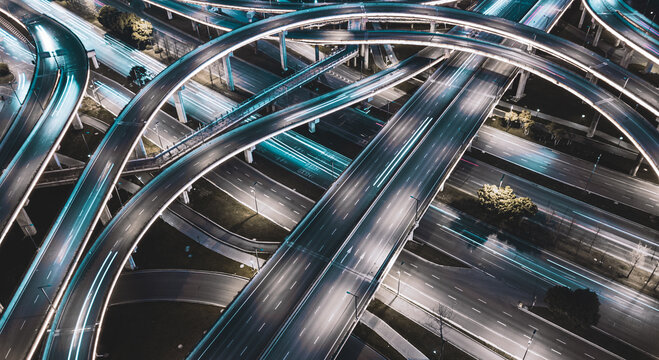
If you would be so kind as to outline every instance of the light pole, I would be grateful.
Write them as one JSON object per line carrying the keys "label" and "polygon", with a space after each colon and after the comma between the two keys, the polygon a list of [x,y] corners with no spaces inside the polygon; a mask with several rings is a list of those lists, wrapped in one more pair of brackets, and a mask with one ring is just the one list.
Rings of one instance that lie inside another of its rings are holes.
{"label": "light pole", "polygon": [[[400,292],[401,273],[399,269],[397,272],[398,276],[398,280],[397,295],[396,294],[397,298]],[[401,268],[403,264],[404,265],[405,262],[403,261],[401,261]]]}
{"label": "light pole", "polygon": [[156,133],[159,141],[160,148],[163,149],[164,149],[162,144],[162,140],[160,136],[158,127],[159,123],[156,123],[155,126]]}
{"label": "light pole", "polygon": [[260,264],[258,254],[259,251],[265,251],[262,249],[255,249],[255,254],[257,266],[257,272],[260,272]]}
{"label": "light pole", "polygon": [[256,213],[259,214],[258,205],[256,195],[255,187],[258,182],[254,182],[252,186],[251,187],[251,192],[253,193],[255,206]]}
{"label": "light pole", "polygon": [[[629,79],[629,77],[625,76],[624,79],[625,77],[625,81],[623,85],[623,92],[624,90],[625,89]],[[622,90],[619,95],[619,99],[621,98],[622,92]]]}
{"label": "light pole", "polygon": [[418,221],[419,202],[419,199],[412,195],[410,195],[410,198],[414,199],[416,201],[415,206],[415,221]]}
{"label": "light pole", "polygon": [[586,184],[584,188],[584,191],[587,191],[587,188],[589,184],[599,162],[602,155],[603,154],[599,154],[597,159],[590,174]]}
{"label": "light pole", "polygon": [[534,329],[532,334],[527,344],[527,346],[523,357],[522,360],[525,360],[525,358],[528,352],[530,346],[537,331],[537,329]]}
{"label": "light pole", "polygon": [[350,292],[351,291],[346,291],[347,294],[353,296],[355,300],[355,315],[356,319],[358,318],[357,315],[358,308],[357,307],[358,296],[357,295]]}

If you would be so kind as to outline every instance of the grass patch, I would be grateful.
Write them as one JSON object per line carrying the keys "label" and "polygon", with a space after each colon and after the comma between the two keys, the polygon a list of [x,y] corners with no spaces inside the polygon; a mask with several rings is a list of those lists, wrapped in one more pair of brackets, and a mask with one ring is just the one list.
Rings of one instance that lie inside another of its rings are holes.
{"label": "grass patch", "polygon": [[58,152],[78,160],[86,163],[91,155],[104,137],[104,134],[98,130],[90,126],[83,124],[83,128],[81,130],[77,130],[70,126],[62,140],[60,148]]}
{"label": "grass patch", "polygon": [[599,345],[612,352],[626,359],[635,359],[640,360],[651,359],[653,358],[612,337],[591,327],[585,328],[572,325],[562,317],[555,316],[547,307],[534,307],[531,311],[536,314],[563,328],[568,330],[594,343]]}
{"label": "grass patch", "polygon": [[357,325],[353,331],[353,335],[355,336],[378,352],[386,358],[390,360],[405,360],[405,358],[374,331],[367,326],[360,322]]}
{"label": "grass patch", "polygon": [[183,359],[190,353],[207,331],[221,315],[222,308],[206,305],[172,302],[151,302],[147,303],[126,304],[109,307],[100,336],[98,352],[100,355],[109,354],[109,359]]}
{"label": "grass patch", "polygon": [[193,189],[190,193],[190,206],[229,231],[251,239],[256,239],[262,241],[267,241],[282,242],[288,234],[288,232],[263,216],[257,214],[253,211],[240,203],[227,194],[203,179],[194,184]]}
{"label": "grass patch", "polygon": [[[439,359],[439,353],[441,341],[440,338],[425,328],[402,315],[377,299],[373,299],[368,306],[369,311],[384,321],[427,357],[432,360]],[[456,360],[473,360],[471,356],[447,342],[444,348],[444,358]]]}
{"label": "grass patch", "polygon": [[184,235],[163,221],[158,219],[147,232],[140,243],[134,256],[134,260],[140,269],[159,269],[168,268],[185,269],[206,270],[234,274],[249,278],[255,276],[255,270],[247,266],[240,267],[240,263],[210,250]]}
{"label": "grass patch", "polygon": [[409,251],[435,264],[447,266],[469,268],[469,266],[461,261],[455,258],[448,255],[442,251],[435,248],[429,245],[412,241],[408,241],[404,248]]}
{"label": "grass patch", "polygon": [[115,119],[115,116],[101,105],[93,99],[91,97],[85,96],[80,106],[79,111],[81,113],[100,120],[109,126],[113,124]]}

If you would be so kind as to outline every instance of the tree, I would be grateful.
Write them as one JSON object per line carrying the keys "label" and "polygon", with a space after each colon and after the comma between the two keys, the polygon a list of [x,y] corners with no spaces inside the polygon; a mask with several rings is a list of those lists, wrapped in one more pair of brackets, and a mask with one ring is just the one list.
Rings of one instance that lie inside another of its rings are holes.
{"label": "tree", "polygon": [[449,320],[453,318],[453,310],[447,306],[440,304],[438,304],[434,310],[436,316],[432,316],[428,324],[429,327],[436,332],[439,333],[440,341],[440,352],[439,359],[442,359],[444,354],[445,341],[443,337],[443,329],[445,321]]}
{"label": "tree", "polygon": [[516,113],[511,109],[510,111],[505,113],[504,118],[507,130],[511,127],[511,123],[516,122],[518,119],[518,114]]}
{"label": "tree", "polygon": [[537,212],[537,207],[529,197],[517,197],[509,186],[501,187],[485,184],[477,193],[479,204],[489,213],[505,222],[512,221],[510,222],[520,221],[523,217],[534,216]]}
{"label": "tree", "polygon": [[93,0],[66,0],[68,7],[75,12],[87,19],[92,19],[96,14],[96,7]]}
{"label": "tree", "polygon": [[587,289],[578,289],[573,291],[566,287],[562,286],[554,286],[547,291],[544,299],[550,310],[557,317],[562,318],[570,322],[576,326],[587,327],[597,324],[599,317],[599,309],[600,303],[596,293]]}
{"label": "tree", "polygon": [[521,128],[524,130],[524,135],[529,135],[531,127],[536,123],[531,119],[531,114],[528,110],[524,110],[519,114],[518,118],[520,123]]}
{"label": "tree", "polygon": [[629,272],[626,277],[626,278],[630,278],[629,277],[635,268],[637,264],[647,253],[648,247],[645,245],[643,245],[639,242],[637,246],[631,251],[632,265],[632,266]]}
{"label": "tree", "polygon": [[11,74],[11,73],[7,64],[5,63],[0,63],[0,77],[3,77],[8,75]]}
{"label": "tree", "polygon": [[99,12],[98,21],[113,34],[139,49],[143,49],[152,42],[153,32],[152,24],[140,18],[136,15],[132,13],[124,13],[113,7],[109,6],[103,6]]}
{"label": "tree", "polygon": [[148,71],[145,67],[138,65],[132,67],[129,73],[128,80],[136,84],[141,87],[143,86],[151,80],[150,75]]}

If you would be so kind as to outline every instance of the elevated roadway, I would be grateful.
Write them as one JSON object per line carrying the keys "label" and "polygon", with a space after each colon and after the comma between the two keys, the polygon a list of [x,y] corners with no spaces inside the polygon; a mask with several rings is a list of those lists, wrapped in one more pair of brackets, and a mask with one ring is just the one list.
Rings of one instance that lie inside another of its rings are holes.
{"label": "elevated roadway", "polygon": [[4,238],[48,162],[64,135],[78,108],[88,80],[88,61],[85,48],[75,35],[59,23],[45,16],[32,16],[26,23],[27,28],[34,37],[37,55],[35,72],[26,100],[0,143],[0,166],[2,170],[0,177],[0,242]]}
{"label": "elevated roadway", "polygon": [[[257,0],[181,0],[184,2],[204,6],[245,11],[250,11],[262,13],[268,13],[279,14],[297,11],[331,5],[350,3],[356,4],[360,1],[353,1],[337,2],[333,1],[311,2],[306,1],[292,2],[276,2]],[[455,3],[457,0],[384,0],[376,2],[371,2],[383,4],[388,3],[414,3],[426,5],[441,5]]]}
{"label": "elevated roadway", "polygon": [[655,64],[659,64],[659,26],[621,0],[582,0],[585,8],[598,23],[620,40],[632,48],[640,53]]}
{"label": "elevated roadway", "polygon": [[[47,357],[57,358],[70,352],[85,358],[94,352],[98,327],[82,325],[92,322],[102,324],[106,302],[125,262],[131,251],[161,211],[195,181],[216,166],[256,143],[321,116],[338,110],[406,80],[434,65],[440,60],[415,57],[397,66],[344,88],[287,108],[281,111],[250,122],[210,141],[187,155],[166,169],[149,183],[129,201],[106,228],[86,257],[67,290],[54,322],[51,333],[46,350]],[[190,174],[184,177],[172,174]],[[89,297],[90,293],[98,295]],[[86,329],[81,331],[70,329]]]}

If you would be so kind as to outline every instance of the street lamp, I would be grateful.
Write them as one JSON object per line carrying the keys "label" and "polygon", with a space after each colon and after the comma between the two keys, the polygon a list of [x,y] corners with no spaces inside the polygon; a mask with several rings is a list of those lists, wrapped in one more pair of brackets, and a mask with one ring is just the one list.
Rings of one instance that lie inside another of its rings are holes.
{"label": "street lamp", "polygon": [[257,272],[260,272],[260,264],[258,254],[259,251],[263,252],[264,251],[261,247],[261,249],[255,249],[255,254],[257,266]]}
{"label": "street lamp", "polygon": [[[397,295],[396,294],[397,298],[400,292],[400,288],[401,276],[400,270],[397,271],[398,276],[398,280]],[[405,262],[403,261],[402,260],[400,266],[404,265]]]}
{"label": "street lamp", "polygon": [[347,294],[353,296],[355,300],[355,315],[356,319],[358,318],[357,313],[358,315],[358,310],[357,306],[358,306],[357,302],[359,297],[355,294],[351,293],[350,291],[346,291]]}
{"label": "street lamp", "polygon": [[525,360],[525,358],[528,352],[530,346],[537,331],[537,329],[534,329],[532,334],[527,344],[527,346],[523,357],[522,360]]}
{"label": "street lamp", "polygon": [[255,189],[256,185],[258,182],[254,182],[252,186],[250,187],[254,197],[255,209],[256,213],[259,214],[257,198],[256,197],[256,193]]}
{"label": "street lamp", "polygon": [[597,159],[590,174],[586,184],[584,188],[584,191],[587,191],[587,188],[590,182],[602,155],[603,154],[599,154]]}

